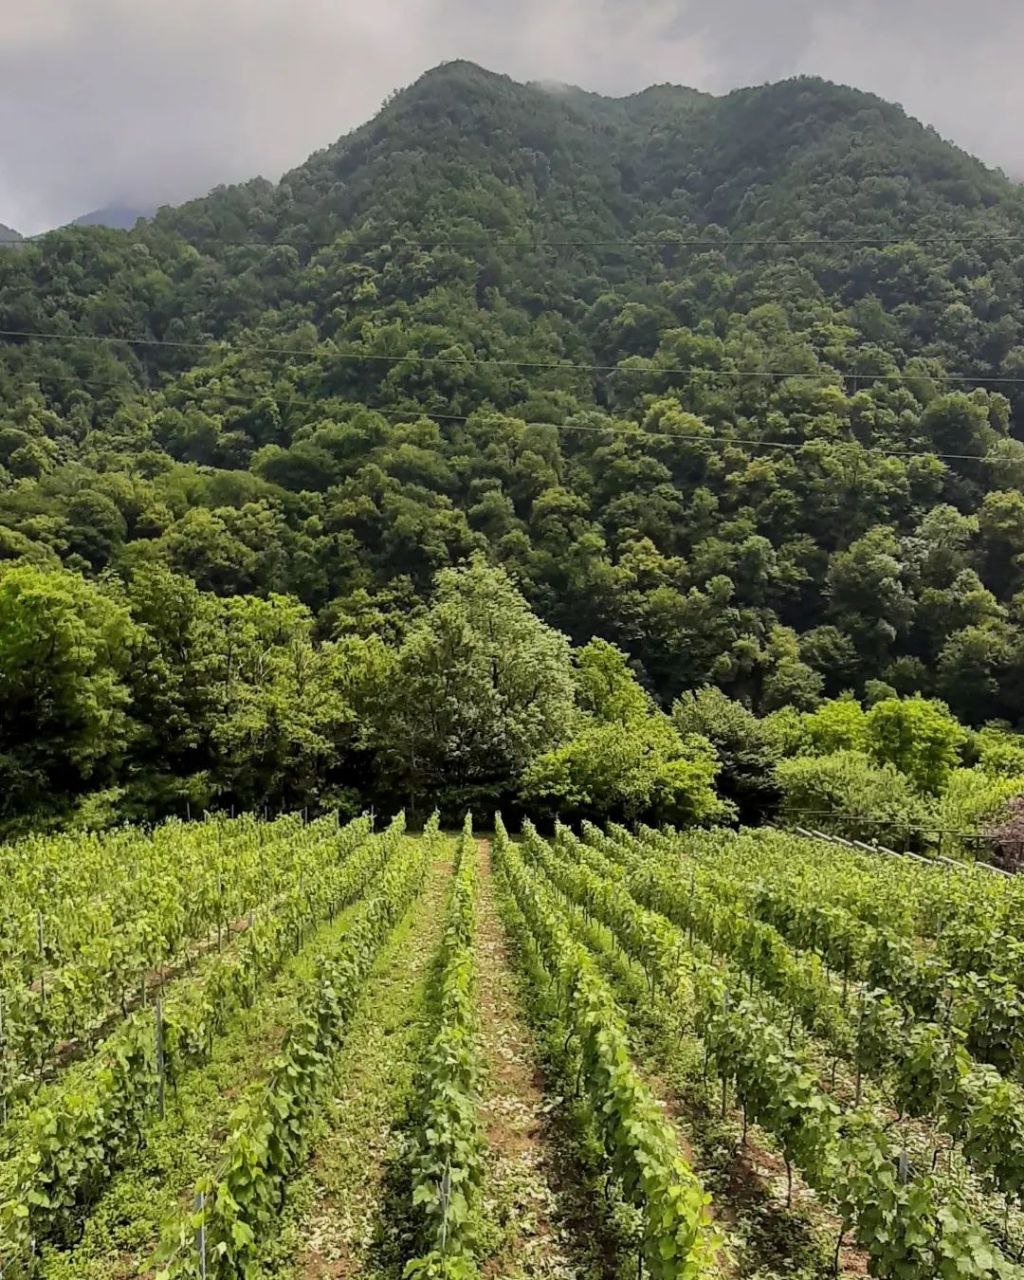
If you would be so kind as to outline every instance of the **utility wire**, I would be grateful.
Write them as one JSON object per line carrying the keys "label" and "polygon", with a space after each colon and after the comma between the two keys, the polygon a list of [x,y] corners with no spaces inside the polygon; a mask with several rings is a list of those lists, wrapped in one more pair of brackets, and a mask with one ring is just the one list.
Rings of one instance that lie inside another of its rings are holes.
{"label": "utility wire", "polygon": [[645,369],[589,363],[430,355],[419,351],[398,355],[253,345],[235,346],[224,340],[175,340],[130,336],[67,334],[30,330],[0,329],[0,338],[67,343],[82,342],[94,344],[120,345],[199,351],[217,351],[223,355],[271,355],[311,360],[379,362],[393,364],[414,363],[451,366],[456,368],[483,367],[570,372],[619,373],[624,376],[699,375],[735,379],[785,379],[794,378],[859,380],[864,382],[893,381],[899,382],[934,377],[936,381],[963,384],[1024,385],[1024,376],[935,374],[898,371],[876,373],[859,370],[824,369],[814,370],[736,370],[667,366]]}
{"label": "utility wire", "polygon": [[[417,420],[426,419],[440,423],[468,424],[488,414],[508,420],[524,428],[547,428],[552,430],[596,434],[629,440],[657,439],[673,443],[690,443],[710,446],[776,450],[796,453],[815,445],[855,447],[859,454],[899,459],[930,458],[945,461],[967,461],[1003,465],[1024,460],[993,455],[939,452],[928,450],[898,450],[866,445],[851,439],[810,438],[802,441],[790,441],[656,431],[635,423],[625,430],[610,424],[555,423],[519,418],[514,409],[505,410],[483,406],[471,414],[454,414],[420,408],[389,409],[348,401],[347,407],[363,410],[391,420],[398,420],[397,425],[415,425]],[[231,403],[256,404],[271,400],[279,410],[295,407],[324,409],[338,395],[330,394],[323,397],[281,396],[272,390],[256,392],[224,391],[207,384],[190,387],[175,383],[156,388],[112,387],[103,382],[66,375],[56,375],[52,377],[40,376],[36,382],[68,381],[77,386],[91,386],[126,395],[133,393],[190,399],[203,395]]]}
{"label": "utility wire", "polygon": [[[890,247],[895,246],[928,247],[957,245],[970,246],[979,243],[1024,244],[1024,234],[998,231],[928,236],[919,238],[903,236],[845,237],[676,237],[669,230],[641,231],[630,237],[590,239],[548,238],[524,240],[523,233],[495,233],[494,229],[484,228],[475,236],[430,239],[408,238],[398,229],[371,243],[358,241],[361,229],[344,228],[331,240],[293,244],[286,242],[249,240],[214,240],[214,248],[250,248],[261,249],[292,248],[301,253],[314,253],[337,246],[341,236],[352,236],[354,241],[344,246],[367,250],[387,248],[478,248],[483,241],[523,248],[687,248],[717,250],[782,247],[825,248],[836,246]],[[194,248],[202,247],[205,237],[150,223],[139,229],[99,228],[128,235],[147,232],[173,237]],[[97,227],[66,226],[17,238],[0,238],[0,245],[33,244],[64,231],[92,233]]]}

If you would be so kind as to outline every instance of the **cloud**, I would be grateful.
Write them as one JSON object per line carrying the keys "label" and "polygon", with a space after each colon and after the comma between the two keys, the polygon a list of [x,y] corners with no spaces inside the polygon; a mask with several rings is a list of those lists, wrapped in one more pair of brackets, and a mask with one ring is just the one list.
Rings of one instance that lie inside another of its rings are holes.
{"label": "cloud", "polygon": [[801,69],[851,83],[901,103],[907,110],[986,162],[1000,166],[1017,179],[1024,178],[1024,141],[1018,124],[1024,115],[1024,80],[1015,68],[1024,45],[1024,10],[1013,0],[903,0],[864,0],[854,7],[826,6],[817,9],[806,47],[800,56]]}
{"label": "cloud", "polygon": [[319,0],[33,0],[4,14],[0,44],[0,106],[9,125],[0,159],[0,221],[32,232],[106,203],[175,201],[204,191],[217,182],[278,174],[372,115],[386,95],[443,59],[468,58],[521,79],[563,80],[617,95],[668,80],[718,92],[807,70],[868,88],[895,100],[985,158],[1024,176],[1024,143],[1015,127],[1024,107],[1024,79],[1018,81],[1015,50],[1024,47],[1024,15],[1008,0],[902,0],[542,0]]}

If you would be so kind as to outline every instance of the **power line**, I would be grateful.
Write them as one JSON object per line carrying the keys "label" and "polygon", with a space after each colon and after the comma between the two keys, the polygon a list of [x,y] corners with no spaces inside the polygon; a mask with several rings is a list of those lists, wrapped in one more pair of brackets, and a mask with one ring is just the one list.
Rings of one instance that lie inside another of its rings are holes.
{"label": "power line", "polygon": [[[407,420],[413,426],[418,418],[443,423],[471,424],[475,416],[490,414],[511,420],[525,428],[546,428],[554,430],[603,435],[630,440],[655,439],[669,442],[756,449],[760,448],[797,453],[813,445],[852,446],[861,454],[899,459],[932,458],[943,461],[971,461],[996,465],[1013,463],[1019,460],[991,455],[939,452],[928,450],[896,450],[862,444],[858,441],[815,438],[795,442],[751,438],[656,431],[635,423],[628,431],[609,425],[552,422],[519,418],[513,410],[482,407],[473,414],[454,414],[420,408],[388,409],[348,401],[350,406],[393,420]],[[335,396],[313,397],[289,396],[285,399],[271,390],[256,392],[225,391],[211,386],[189,387],[173,384],[158,388],[135,388],[109,387],[97,380],[79,379],[71,375],[40,377],[39,381],[68,381],[75,384],[105,388],[112,393],[128,394],[134,392],[191,398],[200,395],[233,403],[256,404],[270,400],[277,408],[286,410],[294,406],[322,409]]]}
{"label": "power line", "polygon": [[[531,239],[525,244],[522,233],[495,233],[494,229],[484,228],[475,236],[428,239],[407,238],[398,229],[371,243],[359,242],[360,228],[339,230],[333,240],[298,243],[253,240],[214,240],[214,248],[292,249],[300,253],[314,253],[337,246],[340,238],[347,235],[355,239],[347,246],[367,251],[392,247],[432,249],[480,247],[481,241],[525,248],[683,248],[717,250],[773,247],[819,249],[841,246],[879,247],[908,246],[912,247],[969,246],[981,243],[1006,244],[1010,245],[1024,243],[1024,233],[979,231],[968,235],[936,235],[917,238],[897,235],[866,237],[676,237],[668,230],[635,232],[633,236],[591,239],[551,238]],[[175,229],[166,229],[150,223],[139,229],[107,228],[66,226],[17,238],[0,238],[0,245],[35,244],[61,232],[71,231],[88,234],[97,230],[117,232],[125,235],[149,232],[172,237],[193,248],[201,248],[205,239],[200,233],[193,236]]]}
{"label": "power line", "polygon": [[900,382],[924,378],[961,384],[1024,385],[1024,376],[976,374],[970,375],[917,373],[904,371],[870,372],[829,368],[814,370],[751,369],[747,370],[711,369],[700,366],[660,366],[648,369],[589,363],[430,355],[420,351],[401,354],[382,354],[365,352],[306,350],[296,348],[254,345],[235,346],[224,340],[177,340],[130,336],[67,334],[28,330],[0,329],[0,337],[60,343],[82,342],[96,344],[136,346],[197,351],[217,350],[223,354],[260,355],[400,364],[409,362],[458,368],[484,367],[563,372],[618,373],[624,376],[699,375],[732,379],[834,379],[838,378],[868,382],[891,381]]}

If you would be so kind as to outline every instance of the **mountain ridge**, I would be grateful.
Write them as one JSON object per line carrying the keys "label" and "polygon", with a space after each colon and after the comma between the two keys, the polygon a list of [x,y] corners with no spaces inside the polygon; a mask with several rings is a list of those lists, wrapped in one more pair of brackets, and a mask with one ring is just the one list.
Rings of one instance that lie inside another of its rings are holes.
{"label": "mountain ridge", "polygon": [[[891,153],[877,178],[917,192],[917,209],[904,197],[903,213],[926,227],[937,226],[937,212],[951,204],[1000,210],[1015,220],[1014,230],[1024,221],[1022,191],[1002,174],[941,139],[935,131],[875,95],[813,77],[801,77],[715,96],[676,86],[656,86],[614,99],[575,88],[558,93],[459,61],[436,66],[387,101],[372,119],[311,155],[272,184],[260,178],[222,188],[164,215],[169,227],[186,231],[189,212],[215,216],[245,191],[259,191],[262,221],[274,216],[275,191],[288,202],[297,183],[305,200],[319,187],[325,220],[353,220],[381,182],[377,172],[355,193],[352,186],[373,160],[377,169],[396,162],[392,139],[409,132],[413,118],[431,126],[432,159],[458,163],[459,145],[468,162],[493,170],[496,141],[506,150],[496,177],[538,195],[536,177],[526,165],[510,173],[508,149],[586,165],[602,184],[622,217],[635,199],[667,201],[675,191],[691,196],[684,213],[696,224],[831,235],[869,234],[888,213],[884,195],[872,201],[863,185],[872,176],[852,135],[870,135]],[[849,148],[845,162],[849,182],[861,184],[861,191],[814,216],[808,208],[798,226],[772,210],[771,189],[786,183],[813,184],[815,171],[840,144]],[[477,137],[475,149],[464,143],[475,125],[505,111],[501,133]],[[398,163],[411,163],[411,153],[397,145]],[[701,181],[678,183],[689,172],[702,174]]]}
{"label": "mountain ridge", "polygon": [[214,597],[293,597],[319,635],[401,635],[441,570],[480,554],[510,572],[539,616],[580,643],[596,635],[621,647],[657,701],[710,683],[757,711],[814,703],[821,693],[937,693],[967,722],[1024,720],[1024,208],[1020,190],[876,97],[809,77],[714,98],[658,88],[621,100],[546,91],[460,63],[427,73],[365,123],[272,182],[257,178],[160,212],[130,231],[66,227],[9,256],[0,285],[0,328],[51,339],[8,338],[0,347],[0,558],[127,584],[156,565]]}
{"label": "mountain ridge", "polygon": [[154,205],[144,205],[138,206],[119,203],[115,203],[94,209],[71,220],[70,226],[100,226],[112,229],[131,230],[139,220],[147,220],[153,217],[158,206]]}

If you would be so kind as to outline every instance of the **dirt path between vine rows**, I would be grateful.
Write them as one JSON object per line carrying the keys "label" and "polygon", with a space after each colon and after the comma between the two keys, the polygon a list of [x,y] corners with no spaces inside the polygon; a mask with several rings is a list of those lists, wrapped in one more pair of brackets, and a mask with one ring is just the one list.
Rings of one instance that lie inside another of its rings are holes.
{"label": "dirt path between vine rows", "polygon": [[490,1155],[484,1215],[500,1236],[483,1269],[484,1276],[497,1280],[539,1277],[543,1280],[576,1280],[608,1274],[609,1260],[602,1256],[600,1237],[588,1211],[593,1195],[574,1180],[553,1128],[550,1100],[545,1098],[543,1077],[536,1060],[533,1038],[521,1009],[504,931],[496,911],[489,840],[478,843],[479,885],[475,933],[479,1047],[486,1074],[479,1113]]}
{"label": "dirt path between vine rows", "polygon": [[385,1197],[384,1179],[397,1141],[396,1126],[400,1121],[411,1084],[424,1013],[423,995],[431,958],[439,941],[445,915],[445,901],[452,870],[450,841],[431,864],[424,889],[382,954],[352,1022],[339,1063],[335,1095],[328,1104],[325,1138],[318,1144],[309,1170],[295,1189],[283,1244],[291,1246],[294,1262],[274,1273],[300,1280],[338,1280],[379,1275],[372,1255]]}

